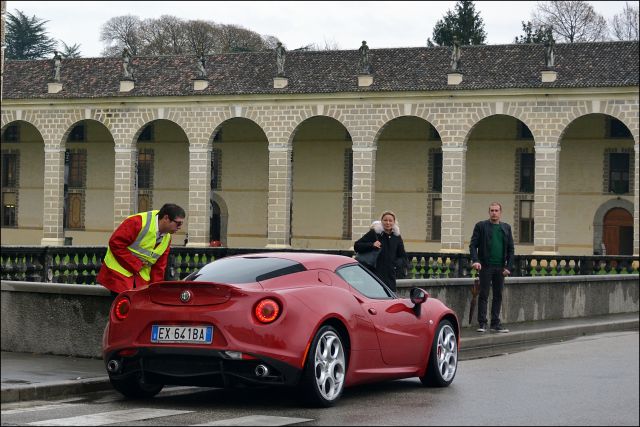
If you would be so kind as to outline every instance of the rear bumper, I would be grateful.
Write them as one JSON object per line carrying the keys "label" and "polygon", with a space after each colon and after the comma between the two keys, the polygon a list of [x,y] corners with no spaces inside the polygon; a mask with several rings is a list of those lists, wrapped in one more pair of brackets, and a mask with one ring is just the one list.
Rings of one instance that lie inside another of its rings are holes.
{"label": "rear bumper", "polygon": [[[206,349],[162,348],[140,347],[135,355],[125,357],[117,355],[117,350],[104,355],[105,368],[111,360],[115,360],[119,367],[116,371],[108,373],[111,379],[124,379],[133,375],[141,375],[146,383],[155,384],[218,387],[227,387],[239,383],[250,385],[274,385],[293,386],[298,384],[301,374],[301,369],[275,359],[252,354],[255,359],[245,360],[238,360],[232,359],[222,351]],[[256,375],[256,368],[259,364],[268,367],[268,374],[262,376]]]}

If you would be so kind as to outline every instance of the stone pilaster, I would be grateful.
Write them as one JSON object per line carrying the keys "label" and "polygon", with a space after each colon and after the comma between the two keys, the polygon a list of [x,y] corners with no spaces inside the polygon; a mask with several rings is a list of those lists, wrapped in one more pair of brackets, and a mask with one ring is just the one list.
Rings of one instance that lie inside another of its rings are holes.
{"label": "stone pilaster", "polygon": [[351,239],[355,241],[368,231],[374,216],[373,210],[375,194],[375,173],[376,151],[376,147],[353,147],[353,154],[352,207],[352,234]]}
{"label": "stone pilaster", "polygon": [[60,246],[64,244],[64,171],[65,149],[58,146],[50,147],[45,147],[44,186],[43,236],[41,243],[42,246]]}
{"label": "stone pilaster", "polygon": [[283,147],[275,147],[269,146],[269,183],[268,206],[268,248],[286,248],[290,247],[291,204],[292,188],[292,165],[291,160],[292,150],[291,146]]}
{"label": "stone pilaster", "polygon": [[[633,249],[633,254],[637,257],[640,253],[640,232],[639,228],[640,220],[640,209],[639,205],[640,199],[640,181],[639,177],[640,163],[640,144],[637,142],[634,145],[634,172],[635,176],[634,183],[634,226]],[[637,141],[637,135],[635,140]]]}
{"label": "stone pilaster", "polygon": [[209,170],[211,151],[207,149],[205,145],[191,146],[189,148],[190,161],[189,159],[189,200],[186,225],[189,236],[189,241],[187,246],[194,247],[203,247],[208,246],[209,240],[209,234],[208,230],[209,224],[210,205],[209,201],[210,191],[210,170]]}
{"label": "stone pilaster", "polygon": [[560,146],[553,147],[535,147],[535,183],[534,206],[534,254],[554,255],[558,253],[557,228],[558,214],[559,164]]}
{"label": "stone pilaster", "polygon": [[443,155],[442,200],[442,215],[441,252],[464,252],[464,238],[463,234],[464,226],[464,206],[466,155],[466,147],[457,146],[451,147],[442,146]]}
{"label": "stone pilaster", "polygon": [[137,189],[135,186],[136,177],[137,151],[137,147],[115,147],[115,165],[114,188],[114,229],[121,223],[124,218],[137,212]]}

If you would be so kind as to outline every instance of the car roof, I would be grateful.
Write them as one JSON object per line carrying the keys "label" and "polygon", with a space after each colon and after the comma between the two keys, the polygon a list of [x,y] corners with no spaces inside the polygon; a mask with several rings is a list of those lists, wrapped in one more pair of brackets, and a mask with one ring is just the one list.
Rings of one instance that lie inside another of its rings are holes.
{"label": "car roof", "polygon": [[255,253],[239,255],[235,257],[267,257],[285,259],[294,261],[304,265],[307,270],[320,269],[327,269],[333,271],[339,267],[346,264],[355,263],[356,261],[350,257],[339,255],[311,252],[264,252],[262,253]]}

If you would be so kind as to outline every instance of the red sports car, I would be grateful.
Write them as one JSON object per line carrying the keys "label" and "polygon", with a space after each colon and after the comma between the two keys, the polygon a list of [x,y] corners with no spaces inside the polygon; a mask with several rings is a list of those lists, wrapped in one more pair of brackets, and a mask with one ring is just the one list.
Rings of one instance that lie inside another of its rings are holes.
{"label": "red sports car", "polygon": [[412,288],[409,299],[398,297],[374,275],[350,257],[334,255],[290,252],[250,254],[223,258],[210,263],[181,281],[156,282],[147,287],[121,293],[114,301],[103,337],[103,357],[112,386],[126,396],[134,398],[155,396],[166,384],[217,387],[225,387],[237,384],[298,386],[310,403],[320,406],[330,406],[338,400],[345,387],[362,383],[418,376],[424,385],[447,386],[453,381],[457,368],[460,324],[454,312],[419,288]]}

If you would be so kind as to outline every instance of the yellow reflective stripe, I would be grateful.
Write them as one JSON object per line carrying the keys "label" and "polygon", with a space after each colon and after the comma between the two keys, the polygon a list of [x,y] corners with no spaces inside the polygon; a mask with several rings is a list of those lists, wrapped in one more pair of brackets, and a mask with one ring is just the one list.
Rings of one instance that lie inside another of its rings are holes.
{"label": "yellow reflective stripe", "polygon": [[120,265],[111,251],[108,247],[107,253],[104,259],[104,265],[105,265],[112,270],[116,271],[120,273],[126,277],[130,277],[134,275],[133,274]]}
{"label": "yellow reflective stripe", "polygon": [[144,225],[138,235],[136,240],[129,247],[130,250],[150,258],[152,260],[156,261],[160,257],[152,252],[141,247],[141,243],[148,233],[151,226],[153,216],[152,215],[153,211],[149,211],[142,214],[141,215]]}

